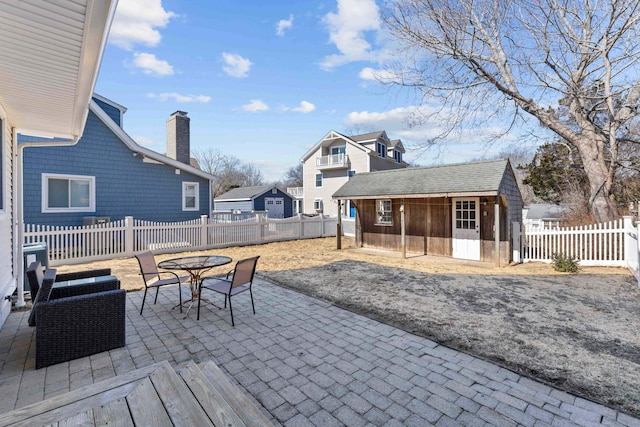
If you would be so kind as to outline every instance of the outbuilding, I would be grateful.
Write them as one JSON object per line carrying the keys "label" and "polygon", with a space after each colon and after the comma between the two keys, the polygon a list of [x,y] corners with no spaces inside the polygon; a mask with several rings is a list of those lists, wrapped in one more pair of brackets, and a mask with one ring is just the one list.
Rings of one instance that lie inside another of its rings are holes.
{"label": "outbuilding", "polygon": [[376,248],[420,254],[436,255],[464,259],[493,262],[499,265],[507,265],[514,257],[513,253],[520,245],[511,241],[516,227],[518,236],[522,221],[522,199],[513,170],[508,159],[495,160],[383,171],[359,174],[354,176],[332,195],[340,203],[349,199],[356,210],[356,246]]}
{"label": "outbuilding", "polygon": [[267,211],[268,218],[287,218],[293,216],[293,197],[288,193],[279,187],[272,185],[264,185],[262,186],[238,187],[218,196],[214,200],[214,212],[238,212]]}

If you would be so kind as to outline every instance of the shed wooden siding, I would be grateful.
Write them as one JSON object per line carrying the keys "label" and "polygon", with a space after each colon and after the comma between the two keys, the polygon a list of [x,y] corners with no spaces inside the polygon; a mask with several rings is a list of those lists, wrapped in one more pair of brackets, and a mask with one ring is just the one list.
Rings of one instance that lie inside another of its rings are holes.
{"label": "shed wooden siding", "polygon": [[[441,198],[416,198],[404,199],[406,244],[409,253],[452,257],[452,198],[439,197]],[[356,223],[356,246],[401,251],[401,220],[400,207],[403,199],[392,199],[393,226],[376,225],[376,200],[361,199],[352,201],[356,208],[358,216]],[[480,241],[481,261],[495,262],[494,222],[495,216],[495,196],[480,198]],[[510,254],[510,239],[508,231],[511,225],[506,221],[510,214],[505,197],[500,197],[500,241],[501,263],[508,263]]]}

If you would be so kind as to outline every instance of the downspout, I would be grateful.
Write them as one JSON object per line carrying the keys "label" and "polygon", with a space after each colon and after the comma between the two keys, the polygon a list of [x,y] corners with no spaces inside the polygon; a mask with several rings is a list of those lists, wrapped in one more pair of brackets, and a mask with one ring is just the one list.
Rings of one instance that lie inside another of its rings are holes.
{"label": "downspout", "polygon": [[14,188],[18,190],[15,192],[14,215],[15,221],[14,228],[15,242],[14,253],[17,255],[15,264],[17,281],[17,298],[16,307],[24,307],[26,304],[24,300],[24,264],[23,260],[24,228],[23,184],[23,149],[30,147],[43,147],[72,146],[77,144],[82,135],[76,136],[72,139],[64,141],[38,142],[23,142],[18,145],[18,137],[19,129],[13,128],[13,144],[16,148],[15,159]]}

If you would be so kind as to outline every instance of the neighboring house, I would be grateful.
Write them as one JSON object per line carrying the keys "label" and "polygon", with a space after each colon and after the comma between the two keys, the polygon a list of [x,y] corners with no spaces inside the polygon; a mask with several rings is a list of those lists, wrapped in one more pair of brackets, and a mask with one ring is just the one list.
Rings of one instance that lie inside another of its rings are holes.
{"label": "neighboring house", "polygon": [[[346,136],[331,130],[302,157],[303,167],[303,213],[321,213],[331,216],[338,216],[337,204],[331,198],[332,194],[336,191],[354,175],[367,172],[394,169],[407,168],[407,163],[402,159],[405,150],[400,140],[390,140],[384,131],[351,136]],[[348,203],[342,210],[342,216],[352,217],[355,215],[355,209]]]}
{"label": "neighboring house", "polygon": [[548,204],[531,204],[523,208],[523,222],[525,229],[530,231],[553,228],[557,228],[563,225],[565,215],[569,212],[569,207],[564,205]]}
{"label": "neighboring house", "polygon": [[95,94],[89,106],[89,113],[82,138],[74,146],[38,147],[40,139],[21,135],[18,141],[23,150],[24,223],[66,226],[75,226],[109,220],[120,220],[127,216],[149,221],[171,222],[191,220],[211,212],[211,181],[214,177],[190,165],[189,118],[185,112],[179,111],[172,114],[167,121],[167,156],[138,145],[122,128],[122,119],[126,109],[117,103]]}
{"label": "neighboring house", "polygon": [[70,8],[47,2],[25,2],[0,0],[0,90],[0,237],[0,327],[11,310],[11,296],[17,288],[18,294],[17,306],[24,306],[23,289],[22,212],[22,198],[20,154],[16,141],[17,134],[25,130],[44,136],[63,138],[70,144],[79,139],[84,129],[89,101],[93,92],[109,29],[117,4],[116,0],[76,0]]}
{"label": "neighboring house", "polygon": [[402,251],[402,235],[405,235],[405,251],[414,253],[493,262],[504,266],[512,259],[512,226],[522,223],[522,198],[511,165],[507,159],[358,174],[334,193],[333,198],[341,202],[351,201],[357,211],[356,222],[356,246]]}
{"label": "neighboring house", "polygon": [[294,198],[285,191],[276,186],[270,185],[265,185],[261,186],[243,187],[233,189],[215,198],[214,203],[215,212],[233,211],[237,212],[266,211],[269,218],[287,218],[294,215],[293,208],[293,204]]}

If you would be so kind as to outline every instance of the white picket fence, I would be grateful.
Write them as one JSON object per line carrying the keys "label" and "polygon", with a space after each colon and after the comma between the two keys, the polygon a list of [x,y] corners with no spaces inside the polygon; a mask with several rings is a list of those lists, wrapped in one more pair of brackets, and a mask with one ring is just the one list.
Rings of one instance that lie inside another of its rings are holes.
{"label": "white picket fence", "polygon": [[193,221],[165,223],[137,220],[131,217],[105,224],[89,226],[63,227],[25,224],[23,232],[24,244],[46,242],[48,250],[49,265],[74,264],[132,256],[150,249],[157,254],[257,244],[279,241],[335,236],[336,230],[337,218],[320,215],[311,217],[303,215],[284,219],[267,219],[259,215],[254,218],[228,223],[219,223],[204,216]]}
{"label": "white picket fence", "polygon": [[524,262],[532,261],[551,262],[553,254],[576,258],[581,266],[613,266],[628,267],[638,278],[638,235],[640,231],[640,226],[635,226],[631,217],[625,217],[621,219],[603,223],[574,227],[562,227],[547,229],[525,229],[522,241],[522,258]]}

